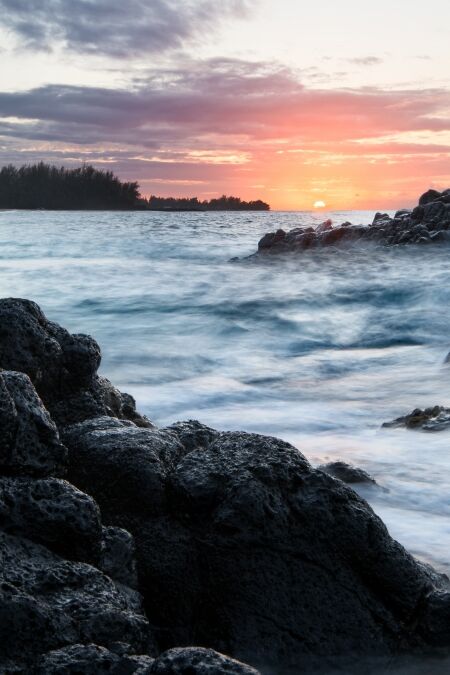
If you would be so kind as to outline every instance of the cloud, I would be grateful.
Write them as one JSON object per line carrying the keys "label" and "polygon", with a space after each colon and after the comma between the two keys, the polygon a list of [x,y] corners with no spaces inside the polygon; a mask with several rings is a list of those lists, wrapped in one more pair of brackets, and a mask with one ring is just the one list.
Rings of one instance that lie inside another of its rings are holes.
{"label": "cloud", "polygon": [[364,66],[371,66],[378,65],[383,63],[383,59],[379,57],[373,56],[367,56],[363,57],[358,57],[346,59],[347,62],[357,65]]}
{"label": "cloud", "polygon": [[[126,179],[139,179],[147,191],[163,192],[163,184],[167,183],[167,192],[184,190],[184,194],[204,185],[206,190],[232,191],[246,197],[255,197],[255,185],[267,185],[278,190],[279,199],[297,199],[298,183],[311,192],[316,189],[312,179],[328,183],[330,197],[339,193],[342,200],[357,193],[367,202],[368,189],[363,186],[370,181],[373,192],[402,183],[401,174],[415,178],[411,183],[446,182],[450,152],[450,92],[445,89],[415,89],[385,90],[378,88],[345,89],[313,88],[304,86],[295,71],[269,63],[227,59],[213,59],[201,62],[189,61],[182,67],[148,72],[128,89],[58,85],[50,85],[19,92],[0,92],[0,159],[17,163],[39,159],[76,164],[83,160],[108,165]],[[422,185],[414,188],[414,198],[421,191]]]}
{"label": "cloud", "polygon": [[183,46],[186,41],[199,39],[213,30],[226,18],[245,16],[255,0],[196,0],[100,0],[0,0],[0,24],[12,32],[30,49],[51,51],[57,43],[73,51],[117,57],[129,57],[152,53],[158,53]]}
{"label": "cloud", "polygon": [[313,89],[304,87],[292,71],[269,64],[227,59],[216,59],[205,62],[187,64],[185,68],[158,71],[134,86],[132,90],[60,85],[49,85],[23,92],[0,92],[1,133],[6,136],[51,141],[64,141],[84,145],[104,142],[152,147],[214,135],[218,137],[245,137],[248,141],[293,140],[334,142],[416,130],[438,131],[449,129],[450,92],[442,89],[386,91],[377,88],[347,89]]}

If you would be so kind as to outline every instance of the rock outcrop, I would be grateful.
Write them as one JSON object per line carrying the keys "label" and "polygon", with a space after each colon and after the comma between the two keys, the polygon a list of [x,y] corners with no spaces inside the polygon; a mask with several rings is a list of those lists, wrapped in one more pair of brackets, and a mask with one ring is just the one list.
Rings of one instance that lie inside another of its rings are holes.
{"label": "rock outcrop", "polygon": [[446,408],[442,406],[434,406],[423,410],[418,408],[406,415],[389,422],[385,422],[383,425],[384,428],[396,428],[400,427],[431,432],[442,431],[450,428],[450,408]]}
{"label": "rock outcrop", "polygon": [[[0,302],[0,317],[8,317],[7,328],[0,328],[0,367],[27,373],[1,372],[0,407],[0,558],[0,672],[43,672],[184,673],[203,675],[226,673],[249,675],[255,670],[212,651],[223,652],[270,673],[308,673],[341,668],[344,673],[359,672],[372,660],[384,666],[399,655],[435,650],[446,654],[450,648],[450,596],[447,579],[418,562],[393,539],[365,501],[341,481],[313,467],[296,448],[278,439],[240,432],[219,432],[192,420],[158,430],[130,407],[109,404],[97,370],[101,355],[93,338],[72,336],[48,321],[33,302],[9,300]],[[87,398],[97,403],[83,407],[79,402]],[[23,388],[30,405],[21,405]],[[185,648],[198,643],[209,649]]]}
{"label": "rock outcrop", "polygon": [[369,242],[388,246],[410,244],[450,243],[450,188],[441,192],[432,189],[420,197],[418,205],[413,209],[403,209],[396,212],[393,218],[385,213],[376,213],[371,226],[353,225],[347,221],[336,227],[328,220],[316,227],[299,227],[287,232],[281,229],[267,234],[259,241],[257,254],[261,255],[286,253],[339,245],[365,244]]}
{"label": "rock outcrop", "polygon": [[321,465],[317,468],[347,484],[357,484],[376,485],[376,481],[365,471],[358,467],[353,466],[341,461],[337,461]]}
{"label": "rock outcrop", "polygon": [[107,415],[132,421],[139,426],[152,427],[150,421],[137,413],[134,400],[130,395],[121,393],[107,380],[97,375],[101,359],[100,347],[92,337],[85,335],[73,335],[55,323],[48,321],[38,306],[33,301],[9,298],[0,302],[0,368],[27,374],[52,417],[58,425],[77,422],[103,415]]}

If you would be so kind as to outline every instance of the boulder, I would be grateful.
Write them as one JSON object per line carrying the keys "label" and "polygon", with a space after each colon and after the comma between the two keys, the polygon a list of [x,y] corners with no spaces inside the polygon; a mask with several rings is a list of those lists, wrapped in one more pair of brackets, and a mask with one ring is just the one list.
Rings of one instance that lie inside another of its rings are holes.
{"label": "boulder", "polygon": [[155,675],[259,675],[257,670],[238,661],[229,658],[211,649],[200,648],[196,647],[188,648],[175,648],[167,651],[161,655],[154,661],[150,672]]}
{"label": "boulder", "polygon": [[107,672],[113,675],[149,675],[152,671],[151,669],[154,659],[148,656],[135,656],[127,654],[119,654],[94,644],[77,644],[69,647],[51,651],[39,659],[32,675],[59,675],[63,674],[72,675],[100,675]]}
{"label": "boulder", "polygon": [[450,642],[450,596],[442,579],[414,560],[390,535],[365,501],[343,483],[312,467],[296,448],[277,439],[238,432],[219,433],[193,422],[180,423],[162,431],[145,430],[107,417],[93,423],[88,421],[69,428],[64,438],[70,450],[69,473],[73,481],[98,499],[107,524],[128,528],[135,535],[141,587],[145,595],[147,612],[161,649],[199,643],[260,667],[271,668],[276,672],[300,672],[347,657],[358,673],[366,657],[380,658],[384,666],[398,651],[424,648],[435,640],[445,649]]}
{"label": "boulder", "polygon": [[419,206],[423,206],[438,199],[441,195],[441,193],[434,189],[430,189],[420,196],[419,201],[419,203],[418,201]]}
{"label": "boulder", "polygon": [[60,441],[57,428],[38,396],[28,376],[23,373],[3,371],[0,374],[0,472],[4,474],[17,475],[33,475],[44,476],[52,474],[60,474],[64,472],[67,456],[67,451]]}
{"label": "boulder", "polygon": [[93,567],[84,563],[67,561],[40,545],[23,538],[0,532],[0,672],[9,672],[12,663],[23,666],[26,672],[30,672],[32,663],[47,651],[79,643],[91,643],[110,648],[120,642],[125,642],[134,653],[151,653],[154,648],[148,623],[143,614],[141,598],[136,592],[122,590],[110,579]]}
{"label": "boulder", "polygon": [[364,470],[341,461],[337,461],[318,466],[318,469],[348,484],[368,484],[375,485],[376,481]]}
{"label": "boulder", "polygon": [[130,420],[143,427],[152,426],[150,422],[136,412],[134,401],[131,396],[122,394],[106,380],[96,375],[101,359],[100,349],[96,341],[90,336],[77,334],[73,335],[58,325],[49,321],[35,303],[28,300],[9,298],[0,301],[0,368],[22,372],[28,375],[45,405],[58,425],[62,426],[101,415],[107,415]]}
{"label": "boulder", "polygon": [[101,532],[100,511],[94,500],[65,481],[54,478],[36,479],[21,477],[0,477],[0,526],[3,531],[30,539],[35,542],[43,544],[52,550],[69,559],[93,563],[99,560],[101,543]]}

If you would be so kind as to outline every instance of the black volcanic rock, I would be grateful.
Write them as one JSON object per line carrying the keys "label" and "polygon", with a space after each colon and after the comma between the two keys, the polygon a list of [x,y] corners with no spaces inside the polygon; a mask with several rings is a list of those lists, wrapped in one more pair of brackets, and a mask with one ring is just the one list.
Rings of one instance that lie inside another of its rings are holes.
{"label": "black volcanic rock", "polygon": [[450,227],[450,189],[442,192],[431,190],[422,195],[416,208],[398,210],[393,218],[386,213],[376,212],[371,226],[354,225],[346,222],[334,228],[329,220],[314,228],[297,227],[288,232],[281,230],[264,235],[258,245],[258,255],[291,253],[332,246],[346,246],[371,242],[375,244],[388,246],[410,244],[447,243],[450,239],[446,232]]}
{"label": "black volcanic rock", "polygon": [[418,429],[424,431],[430,431],[432,432],[445,430],[450,428],[450,409],[442,406],[435,406],[423,410],[418,408],[414,410],[409,414],[400,417],[390,422],[385,422],[382,426],[386,428],[393,428],[404,427],[408,429]]}
{"label": "black volcanic rock", "polygon": [[60,441],[57,428],[38,396],[28,376],[23,373],[3,371],[0,374],[0,473],[15,475],[42,475],[59,474],[64,472],[67,458],[67,451]]}
{"label": "black volcanic rock", "polygon": [[119,589],[111,580],[93,567],[83,563],[67,561],[45,548],[26,539],[0,533],[0,672],[8,672],[7,662],[29,665],[41,654],[49,650],[76,643],[94,643],[108,648],[118,642],[126,642],[134,652],[147,653],[152,650],[152,640],[148,623],[142,613],[140,596],[136,593]]}
{"label": "black volcanic rock", "polygon": [[147,656],[135,656],[127,654],[116,653],[105,648],[94,644],[78,644],[68,647],[51,651],[40,659],[32,675],[100,675],[105,672],[114,675],[150,675],[154,659]]}
{"label": "black volcanic rock", "polygon": [[102,531],[99,508],[93,499],[65,481],[54,478],[36,479],[21,477],[0,477],[0,526],[5,532],[28,538],[35,542],[43,544],[50,549],[69,559],[95,563],[100,556]]}
{"label": "black volcanic rock", "polygon": [[258,671],[238,661],[229,658],[211,649],[191,647],[192,648],[176,648],[169,650],[157,658],[154,662],[150,672],[155,675],[258,675]]}
{"label": "black volcanic rock", "polygon": [[136,560],[136,552],[134,539],[130,533],[122,528],[112,527],[104,527],[102,534],[102,549],[99,567],[102,571],[114,580],[131,588],[138,589],[138,584]]}
{"label": "black volcanic rock", "polygon": [[[69,429],[64,438],[70,450],[70,478],[99,501],[105,521],[128,528],[136,537],[140,577],[150,621],[156,627],[159,645],[205,644],[258,666],[268,665],[280,673],[292,666],[307,670],[325,659],[350,654],[355,662],[369,655],[388,660],[401,643],[403,649],[418,649],[426,643],[429,630],[421,621],[431,611],[428,604],[440,582],[395,542],[364,500],[345,485],[311,466],[297,449],[277,439],[242,433],[218,433],[191,422],[160,431],[142,430],[105,417],[97,423],[85,422]],[[450,594],[445,593],[438,625],[450,624]],[[450,642],[441,628],[436,633],[443,646]],[[200,440],[197,446],[186,429],[193,429]],[[148,486],[147,496],[142,493],[145,482]]]}
{"label": "black volcanic rock", "polygon": [[29,300],[9,298],[0,301],[0,368],[26,373],[30,378],[43,402],[58,425],[70,424],[103,415],[129,419],[142,426],[152,426],[150,422],[136,412],[133,398],[116,390],[107,379],[97,376],[101,358],[100,348],[92,337],[85,335],[73,335],[58,325],[47,320],[38,306]]}
{"label": "black volcanic rock", "polygon": [[[80,490],[47,474],[64,463],[66,451],[49,416],[26,377],[1,373],[4,386],[0,400],[0,434],[8,460],[0,468],[0,672],[145,673],[186,673],[202,675],[255,672],[210,650],[195,648],[171,650],[152,661],[158,650],[200,644],[278,674],[309,672],[324,665],[359,674],[369,659],[385,667],[399,654],[432,650],[447,654],[450,648],[450,594],[447,580],[415,560],[394,540],[366,502],[344,483],[311,466],[298,449],[278,439],[240,432],[219,432],[192,421],[179,423],[157,430],[135,412],[125,420],[122,394],[116,408],[110,403],[117,390],[97,377],[98,353],[91,338],[68,337],[30,302],[10,300],[0,302],[0,315],[8,324],[0,328],[0,364],[23,369],[40,388],[41,396],[56,414],[62,439],[68,450],[67,477]],[[25,458],[29,439],[40,470],[10,458]],[[25,388],[29,405],[19,405],[9,379]],[[26,431],[16,436],[12,430],[19,417]],[[134,542],[128,531],[135,537],[139,580],[133,561]],[[44,419],[42,435],[35,419]],[[293,236],[311,236],[306,230]],[[46,466],[45,447],[51,456]]]}
{"label": "black volcanic rock", "polygon": [[337,461],[318,466],[318,469],[348,484],[376,484],[376,482],[367,472],[360,468],[353,466],[341,461]]}

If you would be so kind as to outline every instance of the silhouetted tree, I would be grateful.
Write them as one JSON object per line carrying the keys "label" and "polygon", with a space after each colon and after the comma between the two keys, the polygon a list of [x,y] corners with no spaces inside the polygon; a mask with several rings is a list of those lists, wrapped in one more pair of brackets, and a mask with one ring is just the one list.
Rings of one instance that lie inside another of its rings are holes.
{"label": "silhouetted tree", "polygon": [[87,164],[75,169],[60,168],[42,163],[34,165],[28,165],[18,168],[11,165],[4,167],[0,170],[0,208],[7,209],[132,209],[139,205],[140,197],[138,184],[134,182],[121,182],[112,172],[99,170]]}

